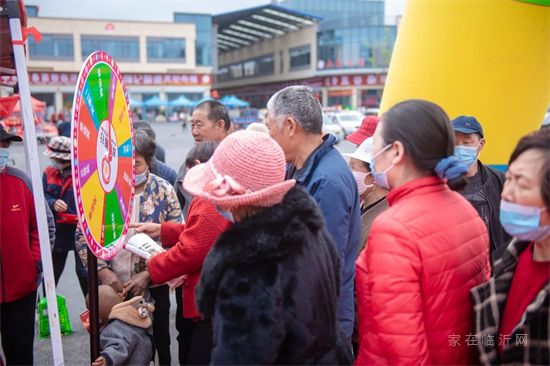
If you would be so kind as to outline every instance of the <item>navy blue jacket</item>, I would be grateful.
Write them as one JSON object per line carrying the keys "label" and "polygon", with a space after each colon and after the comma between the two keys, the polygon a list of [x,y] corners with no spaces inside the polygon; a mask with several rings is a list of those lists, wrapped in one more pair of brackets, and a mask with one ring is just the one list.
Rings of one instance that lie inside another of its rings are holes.
{"label": "navy blue jacket", "polygon": [[152,166],[151,172],[156,175],[164,179],[169,182],[173,186],[175,186],[177,177],[176,171],[165,163],[155,157]]}
{"label": "navy blue jacket", "polygon": [[326,227],[334,240],[341,259],[341,285],[338,306],[338,318],[343,331],[348,337],[352,336],[354,321],[354,290],[355,262],[360,244],[360,211],[359,196],[356,183],[351,171],[341,154],[333,146],[336,142],[336,138],[329,134],[324,137],[324,142],[308,157],[302,169],[296,170],[291,167],[287,177],[296,179],[299,184],[305,187],[308,192],[318,203],[324,216]]}

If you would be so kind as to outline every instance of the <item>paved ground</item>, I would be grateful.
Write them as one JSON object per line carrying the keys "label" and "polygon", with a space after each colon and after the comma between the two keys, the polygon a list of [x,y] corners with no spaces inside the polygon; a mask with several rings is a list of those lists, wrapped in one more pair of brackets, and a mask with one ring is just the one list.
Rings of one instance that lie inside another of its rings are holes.
{"label": "paved ground", "polygon": [[[69,255],[64,272],[57,289],[58,293],[66,298],[68,309],[73,330],[72,334],[62,337],[65,365],[82,365],[89,364],[89,336],[82,326],[78,315],[85,310],[85,304],[74,270],[74,257]],[[189,129],[183,129],[179,123],[167,123],[163,124],[157,124],[153,126],[157,134],[157,140],[166,150],[166,163],[177,170],[183,161],[193,142]],[[51,346],[50,339],[39,339],[37,334],[35,340],[35,365],[52,365]],[[172,363],[177,365],[177,355],[176,334],[174,322],[175,310],[175,303],[174,294],[172,293],[171,321]],[[14,144],[10,150],[10,154],[16,166],[25,169],[24,149],[22,144]],[[350,152],[354,150],[354,145],[344,140],[337,147],[343,152]],[[41,155],[40,159],[42,171],[49,161],[45,156]],[[39,145],[40,154],[45,150],[45,145]]]}

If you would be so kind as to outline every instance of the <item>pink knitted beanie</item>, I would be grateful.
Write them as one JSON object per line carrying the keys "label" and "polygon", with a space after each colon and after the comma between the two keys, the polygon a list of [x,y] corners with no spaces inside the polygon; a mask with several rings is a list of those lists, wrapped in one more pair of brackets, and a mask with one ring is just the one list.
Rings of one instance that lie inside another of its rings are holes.
{"label": "pink knitted beanie", "polygon": [[277,143],[270,137],[263,133],[245,130],[236,132],[230,135],[220,143],[210,160],[206,163],[198,165],[190,169],[185,176],[183,186],[190,194],[208,199],[215,204],[223,207],[250,206],[269,207],[281,202],[286,194],[295,184],[295,180],[285,180],[286,163],[283,151]]}

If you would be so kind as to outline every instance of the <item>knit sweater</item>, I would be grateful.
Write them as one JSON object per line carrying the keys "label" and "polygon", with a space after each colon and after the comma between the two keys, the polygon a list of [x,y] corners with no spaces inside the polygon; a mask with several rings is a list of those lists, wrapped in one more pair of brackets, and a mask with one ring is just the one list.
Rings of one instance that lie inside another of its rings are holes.
{"label": "knit sweater", "polygon": [[361,229],[360,252],[365,248],[371,226],[375,219],[377,217],[389,207],[387,200],[385,198],[380,200],[365,211],[361,215]]}
{"label": "knit sweater", "polygon": [[190,207],[186,224],[168,223],[161,223],[161,240],[164,246],[173,246],[170,250],[154,256],[148,263],[148,269],[153,283],[163,283],[174,278],[187,275],[183,285],[183,317],[188,318],[195,318],[200,316],[195,303],[195,288],[200,278],[202,266],[205,258],[220,234],[229,228],[230,224],[217,211],[214,205],[205,199],[197,197],[192,200]]}

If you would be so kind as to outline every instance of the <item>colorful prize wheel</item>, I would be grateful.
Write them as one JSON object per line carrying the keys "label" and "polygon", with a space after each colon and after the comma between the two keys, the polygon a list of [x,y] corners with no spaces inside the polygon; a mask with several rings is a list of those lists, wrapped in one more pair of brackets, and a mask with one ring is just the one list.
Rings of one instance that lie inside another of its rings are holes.
{"label": "colorful prize wheel", "polygon": [[109,260],[117,253],[127,232],[132,212],[134,189],[134,178],[133,167],[134,161],[133,128],[131,114],[124,84],[116,63],[111,56],[104,52],[100,51],[91,54],[85,62],[79,76],[73,105],[72,124],[72,135],[73,149],[72,154],[74,191],[82,230],[91,251],[99,258]]}

